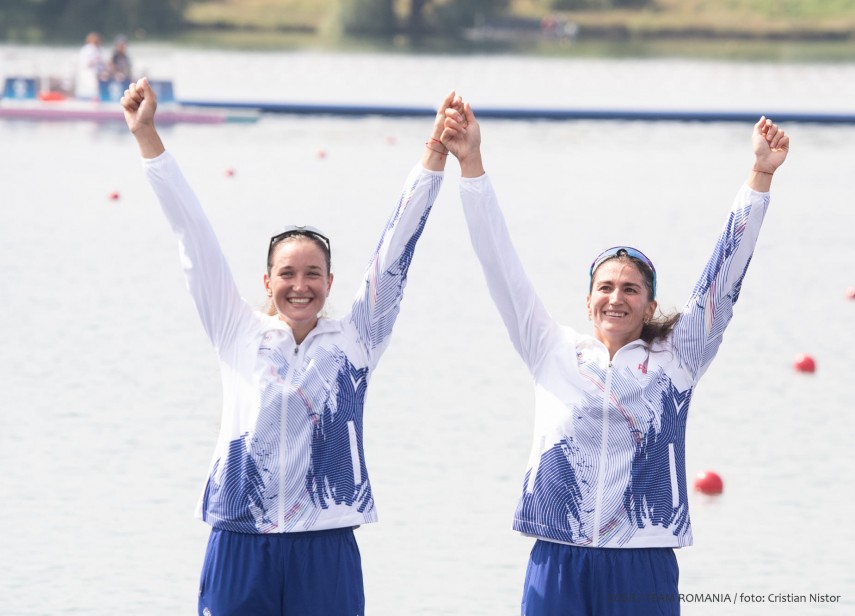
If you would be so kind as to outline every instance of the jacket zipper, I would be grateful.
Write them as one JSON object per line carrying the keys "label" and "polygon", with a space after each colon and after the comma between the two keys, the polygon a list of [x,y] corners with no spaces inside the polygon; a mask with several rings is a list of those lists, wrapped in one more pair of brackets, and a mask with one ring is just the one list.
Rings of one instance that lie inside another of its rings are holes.
{"label": "jacket zipper", "polygon": [[609,427],[608,416],[612,370],[613,365],[611,360],[608,365],[603,395],[601,444],[598,469],[597,492],[595,506],[593,541],[593,547],[598,547],[600,539],[600,533],[603,495],[605,487],[605,470],[607,466],[608,437]]}
{"label": "jacket zipper", "polygon": [[298,358],[300,349],[300,345],[295,345],[293,357],[282,390],[280,413],[279,466],[279,482],[277,528],[280,532],[284,532],[285,520],[285,509],[286,465],[281,462],[285,454],[287,442],[286,433],[289,394],[294,372],[298,363]]}

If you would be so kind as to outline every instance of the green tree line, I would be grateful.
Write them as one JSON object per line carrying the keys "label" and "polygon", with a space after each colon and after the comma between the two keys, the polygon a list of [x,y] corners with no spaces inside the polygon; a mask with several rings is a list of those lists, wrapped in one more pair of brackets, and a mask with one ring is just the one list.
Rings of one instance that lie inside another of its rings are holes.
{"label": "green tree line", "polygon": [[[48,40],[80,40],[88,32],[116,33],[163,38],[179,33],[194,26],[186,20],[187,9],[192,5],[216,4],[219,0],[1,0],[0,5],[0,39],[37,42]],[[389,36],[400,33],[416,36],[423,34],[454,36],[461,29],[494,17],[507,14],[513,5],[513,0],[314,0],[320,10],[331,15],[338,30],[346,34],[370,36]],[[538,0],[545,10],[582,8],[607,9],[653,4],[654,0]],[[283,0],[279,5],[286,9],[300,5],[296,0]]]}
{"label": "green tree line", "polygon": [[339,0],[337,19],[339,27],[347,34],[382,35],[401,33],[417,36],[428,33],[444,35],[456,35],[460,28],[471,26],[479,19],[483,19],[504,13],[510,7],[510,0],[407,0],[403,2],[392,0]]}
{"label": "green tree line", "polygon": [[190,0],[4,0],[0,5],[0,37],[13,40],[43,40],[72,37],[82,39],[90,30],[115,33],[152,32],[167,34],[181,30],[185,24],[183,16]]}

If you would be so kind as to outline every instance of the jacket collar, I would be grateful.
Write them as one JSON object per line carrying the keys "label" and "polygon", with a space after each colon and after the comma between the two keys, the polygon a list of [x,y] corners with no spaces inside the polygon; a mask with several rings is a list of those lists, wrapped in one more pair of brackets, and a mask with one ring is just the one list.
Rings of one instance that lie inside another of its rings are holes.
{"label": "jacket collar", "polygon": [[640,339],[628,343],[619,349],[611,359],[608,350],[604,344],[592,336],[585,335],[577,344],[577,354],[586,361],[593,361],[603,368],[610,366],[615,367],[634,366],[644,361],[649,353],[649,344]]}

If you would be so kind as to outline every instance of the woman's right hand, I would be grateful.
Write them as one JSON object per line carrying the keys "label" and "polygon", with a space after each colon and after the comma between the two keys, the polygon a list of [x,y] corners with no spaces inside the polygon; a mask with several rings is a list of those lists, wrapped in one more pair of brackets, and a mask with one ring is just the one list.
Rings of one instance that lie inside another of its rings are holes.
{"label": "woman's right hand", "polygon": [[157,105],[156,95],[146,77],[131,83],[120,100],[126,123],[130,131],[136,138],[142,154],[144,158],[153,158],[161,154],[165,149],[154,126],[154,118]]}
{"label": "woman's right hand", "polygon": [[136,82],[131,82],[120,100],[123,110],[125,119],[129,129],[133,133],[142,128],[154,126],[154,116],[157,104],[156,96],[149,83],[147,78],[143,77]]}
{"label": "woman's right hand", "polygon": [[436,112],[435,121],[431,136],[431,140],[439,141],[443,132],[446,118],[446,110],[451,109],[455,109],[462,110],[463,106],[461,97],[456,95],[455,91],[451,90],[439,105]]}

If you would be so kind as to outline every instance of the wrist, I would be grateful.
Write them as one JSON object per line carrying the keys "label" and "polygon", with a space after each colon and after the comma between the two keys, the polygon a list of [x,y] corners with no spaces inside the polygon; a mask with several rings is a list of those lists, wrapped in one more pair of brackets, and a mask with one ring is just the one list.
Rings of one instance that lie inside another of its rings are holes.
{"label": "wrist", "polygon": [[133,130],[133,135],[137,143],[139,150],[143,157],[148,159],[157,157],[165,150],[164,146],[157,132],[153,126],[138,127]]}
{"label": "wrist", "polygon": [[753,163],[752,171],[770,176],[773,175],[776,170],[776,168],[771,165],[760,160],[755,160],[754,165]]}
{"label": "wrist", "polygon": [[476,178],[484,175],[485,171],[480,153],[481,152],[475,152],[467,156],[460,158],[459,161],[461,172],[461,176],[467,178]]}
{"label": "wrist", "polygon": [[423,167],[429,170],[436,171],[443,171],[447,160],[448,150],[439,142],[433,138],[429,138],[425,143],[425,148],[422,160]]}
{"label": "wrist", "polygon": [[443,156],[447,155],[449,151],[443,144],[440,139],[434,137],[430,137],[425,143],[425,147]]}
{"label": "wrist", "polygon": [[773,177],[773,173],[762,168],[755,166],[749,176],[747,182],[748,186],[753,190],[759,192],[769,192]]}
{"label": "wrist", "polygon": [[156,133],[155,125],[153,123],[140,123],[133,127],[131,133],[135,136],[139,137]]}

